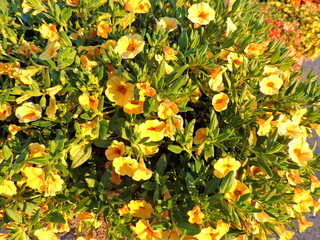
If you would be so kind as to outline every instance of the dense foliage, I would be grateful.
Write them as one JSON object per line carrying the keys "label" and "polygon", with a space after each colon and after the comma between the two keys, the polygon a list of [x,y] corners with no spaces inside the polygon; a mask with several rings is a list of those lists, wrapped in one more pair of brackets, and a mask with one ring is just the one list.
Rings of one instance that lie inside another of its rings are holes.
{"label": "dense foliage", "polygon": [[290,239],[295,234],[287,229],[296,218],[301,232],[313,224],[305,220],[304,213],[319,210],[319,202],[312,199],[319,196],[319,181],[314,173],[319,170],[319,155],[314,154],[307,141],[312,135],[312,128],[320,135],[320,88],[314,76],[309,75],[306,81],[301,81],[299,72],[292,69],[294,62],[289,56],[289,52],[281,43],[269,41],[268,28],[256,5],[250,1],[238,0],[227,3],[223,0],[193,1],[171,0],[55,0],[12,0],[10,5],[3,5],[0,15],[0,122],[0,141],[2,146],[0,158],[0,226],[6,226],[11,232],[0,235],[0,239],[57,239],[58,232],[69,231],[69,222],[76,217],[80,222],[79,229],[84,229],[89,240],[92,236],[92,231],[104,222],[106,239],[213,239],[267,239],[268,235],[278,236],[281,240]]}

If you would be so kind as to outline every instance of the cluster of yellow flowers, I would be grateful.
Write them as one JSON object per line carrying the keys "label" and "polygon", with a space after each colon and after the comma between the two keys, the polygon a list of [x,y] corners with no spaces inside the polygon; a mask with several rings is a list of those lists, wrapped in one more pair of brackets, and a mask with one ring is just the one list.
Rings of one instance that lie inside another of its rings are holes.
{"label": "cluster of yellow flowers", "polygon": [[310,75],[306,82],[299,82],[299,73],[291,69],[294,63],[287,57],[288,50],[269,40],[263,20],[258,18],[254,5],[246,1],[218,1],[88,0],[56,0],[38,1],[24,0],[7,7],[10,11],[0,13],[0,21],[5,32],[0,37],[0,74],[3,80],[0,84],[0,120],[2,124],[0,136],[0,166],[3,171],[0,176],[0,220],[12,230],[1,238],[29,239],[31,233],[38,239],[58,239],[57,233],[70,231],[69,223],[72,218],[80,219],[78,240],[84,239],[80,234],[82,229],[87,232],[86,239],[95,239],[93,228],[102,227],[102,216],[106,221],[106,239],[177,240],[264,239],[270,234],[275,234],[282,240],[290,240],[294,234],[286,228],[297,218],[301,232],[313,224],[305,220],[304,213],[320,210],[320,202],[313,199],[319,192],[320,181],[314,174],[320,165],[307,140],[314,129],[320,135],[319,85]]}

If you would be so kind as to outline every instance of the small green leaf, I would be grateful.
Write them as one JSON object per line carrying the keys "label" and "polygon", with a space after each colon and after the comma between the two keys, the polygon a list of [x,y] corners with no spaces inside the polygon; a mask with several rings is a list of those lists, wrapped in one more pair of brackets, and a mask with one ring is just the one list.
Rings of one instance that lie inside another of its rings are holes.
{"label": "small green leaf", "polygon": [[47,215],[48,221],[52,222],[53,223],[65,224],[66,222],[62,214],[56,211],[54,211],[52,212]]}
{"label": "small green leaf", "polygon": [[8,161],[9,160],[13,157],[13,154],[10,148],[5,144],[2,146],[2,153],[3,159]]}
{"label": "small green leaf", "polygon": [[23,222],[23,218],[22,214],[21,214],[18,212],[8,208],[6,208],[5,211],[6,215],[11,219],[16,222],[22,223]]}
{"label": "small green leaf", "polygon": [[72,154],[70,152],[70,157],[72,161],[73,159],[72,163],[71,168],[75,168],[78,167],[88,160],[91,157],[92,149],[90,145],[88,145],[84,147],[79,149],[78,150],[77,152]]}
{"label": "small green leaf", "polygon": [[151,190],[149,191],[155,190],[156,187],[156,183],[152,182],[146,182],[142,184],[141,187],[147,190]]}
{"label": "small green leaf", "polygon": [[169,145],[168,147],[168,151],[169,150],[174,153],[178,154],[182,152],[183,150],[184,149],[177,145]]}
{"label": "small green leaf", "polygon": [[187,232],[186,233],[191,236],[192,236],[196,235],[200,233],[200,230],[198,228],[191,224],[187,223],[182,223],[180,225],[179,223],[179,227],[182,229],[185,229]]}
{"label": "small green leaf", "polygon": [[231,171],[228,175],[223,178],[221,184],[220,189],[220,193],[228,193],[232,187],[235,180],[236,171],[235,173],[235,171]]}
{"label": "small green leaf", "polygon": [[167,165],[167,160],[166,155],[164,152],[159,159],[156,167],[156,172],[161,176],[162,176],[165,170]]}
{"label": "small green leaf", "polygon": [[215,177],[211,179],[206,185],[204,194],[207,195],[208,195],[214,192],[218,187],[221,181],[221,179],[217,178],[216,179]]}

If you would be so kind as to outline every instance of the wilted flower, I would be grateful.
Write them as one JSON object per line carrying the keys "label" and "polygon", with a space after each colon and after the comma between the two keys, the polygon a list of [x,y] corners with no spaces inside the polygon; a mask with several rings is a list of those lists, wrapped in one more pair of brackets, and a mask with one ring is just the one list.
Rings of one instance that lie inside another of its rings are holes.
{"label": "wilted flower", "polygon": [[175,103],[168,100],[164,100],[159,106],[158,110],[158,114],[159,118],[163,119],[163,120],[169,117],[176,115],[179,111],[179,110],[176,104]]}
{"label": "wilted flower", "polygon": [[118,54],[119,52],[120,57],[124,59],[131,59],[133,58],[139,53],[143,50],[145,42],[144,41],[142,37],[138,34],[133,34],[135,35],[127,35],[123,36],[118,40],[117,45],[115,48],[115,50]]}
{"label": "wilted flower", "polygon": [[205,128],[200,128],[196,131],[195,136],[193,140],[194,144],[198,145],[202,143],[205,139],[207,135],[207,129]]}
{"label": "wilted flower", "polygon": [[175,50],[174,49],[169,47],[165,47],[163,50],[163,51],[165,55],[164,59],[168,61],[171,60],[178,60],[178,57],[175,55],[179,52]]}
{"label": "wilted flower", "polygon": [[212,21],[215,19],[215,12],[207,3],[201,2],[202,3],[194,4],[188,9],[188,17],[193,23],[201,25],[207,25]]}

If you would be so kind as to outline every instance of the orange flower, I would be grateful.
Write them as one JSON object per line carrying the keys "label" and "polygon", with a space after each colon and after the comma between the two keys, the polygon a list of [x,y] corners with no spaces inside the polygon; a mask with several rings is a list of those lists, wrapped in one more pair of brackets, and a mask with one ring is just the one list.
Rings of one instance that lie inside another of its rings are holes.
{"label": "orange flower", "polygon": [[312,192],[316,191],[314,190],[320,187],[320,180],[316,177],[318,176],[314,175],[310,174],[309,177],[310,175],[311,185],[311,192]]}
{"label": "orange flower", "polygon": [[204,214],[203,213],[198,205],[196,205],[192,210],[188,211],[187,216],[188,214],[189,218],[188,221],[192,224],[196,223],[197,224],[202,224],[203,221],[201,220],[204,218]]}
{"label": "orange flower", "polygon": [[163,120],[168,118],[169,117],[176,115],[179,111],[179,110],[176,104],[175,103],[168,100],[165,100],[159,105],[158,110],[158,114],[159,118],[163,119]]}
{"label": "orange flower", "polygon": [[139,147],[142,153],[147,156],[152,155],[158,152],[159,150],[158,146],[149,146],[141,144],[139,144]]}
{"label": "orange flower", "polygon": [[138,82],[137,87],[140,91],[139,92],[140,95],[145,96],[152,97],[156,94],[156,90],[152,87],[151,88],[150,84],[147,82],[143,83],[139,83]]}
{"label": "orange flower", "polygon": [[266,42],[262,43],[251,43],[248,45],[247,46],[244,51],[246,53],[249,55],[258,56],[262,55],[264,51],[268,49],[268,47],[267,47],[269,43],[267,40]]}
{"label": "orange flower", "polygon": [[138,34],[133,34],[135,35],[127,35],[123,36],[118,40],[117,45],[114,50],[115,50],[115,52],[119,53],[120,57],[124,59],[131,59],[133,58],[139,53],[143,50],[145,43],[142,37]]}
{"label": "orange flower", "polygon": [[158,24],[159,27],[166,30],[169,30],[169,32],[174,31],[177,27],[178,21],[174,18],[164,17],[162,18],[161,18]]}
{"label": "orange flower", "polygon": [[46,148],[45,145],[37,143],[30,143],[28,147],[30,150],[29,157],[31,158],[42,157],[48,155],[49,155],[49,154],[45,152]]}
{"label": "orange flower", "polygon": [[39,59],[44,60],[48,60],[52,58],[57,57],[58,53],[56,52],[60,49],[60,45],[59,42],[55,41],[57,42],[48,42],[48,43],[45,50],[41,55],[40,53]]}
{"label": "orange flower", "polygon": [[39,30],[41,34],[44,38],[49,40],[50,42],[54,42],[58,40],[59,40],[59,34],[56,28],[56,25],[50,23],[48,24],[42,24],[42,25],[39,29]]}
{"label": "orange flower", "polygon": [[112,164],[115,169],[115,172],[120,175],[123,176],[127,175],[127,176],[131,177],[135,174],[134,173],[138,167],[138,163],[137,160],[133,159],[130,157],[124,157],[120,156],[122,157],[117,157],[113,160]]}
{"label": "orange flower", "polygon": [[299,232],[301,233],[305,231],[308,227],[312,227],[313,225],[313,223],[309,221],[301,214],[299,214],[297,219],[299,224]]}
{"label": "orange flower", "polygon": [[133,176],[132,179],[136,181],[145,180],[147,180],[151,178],[153,172],[147,168],[143,160],[141,159],[136,170],[135,171]]}
{"label": "orange flower", "polygon": [[13,135],[14,135],[20,131],[26,128],[24,127],[26,126],[20,127],[22,126],[18,126],[14,124],[10,124],[8,128],[9,132]]}
{"label": "orange flower", "polygon": [[148,13],[150,11],[151,5],[149,1],[149,0],[126,0],[124,1],[125,5],[125,10],[129,12],[136,13]]}
{"label": "orange flower", "polygon": [[129,214],[130,211],[127,204],[125,204],[120,208],[119,207],[118,212],[120,216],[124,216],[128,214]]}
{"label": "orange flower", "polygon": [[[265,222],[269,221],[270,217],[265,211],[260,211],[262,212],[256,212],[253,214],[255,219],[257,220],[255,221],[261,222],[259,223],[264,222]],[[257,202],[255,204],[255,208],[263,210],[261,209],[263,209],[261,205]]]}
{"label": "orange flower", "polygon": [[100,21],[97,26],[97,35],[103,38],[108,38],[108,34],[112,32],[112,28],[110,26],[108,22],[104,21]]}
{"label": "orange flower", "polygon": [[[238,180],[235,180],[232,187],[228,193],[226,193],[224,197],[227,199],[233,200],[234,202],[241,196],[251,192],[247,185],[243,183]],[[245,201],[248,203],[252,200],[251,199],[249,199]]]}
{"label": "orange flower", "polygon": [[198,145],[201,144],[206,137],[207,136],[207,132],[206,128],[200,128],[196,131],[195,136],[193,140],[194,144]]}
{"label": "orange flower", "polygon": [[143,98],[139,98],[141,99],[137,101],[133,100],[129,100],[127,104],[124,106],[123,110],[125,113],[132,114],[142,114],[143,112],[144,105],[144,101]]}
{"label": "orange flower", "polygon": [[294,170],[290,169],[289,171],[286,171],[286,176],[289,184],[293,186],[297,185],[298,184],[302,183],[302,179],[301,178],[298,170]]}
{"label": "orange flower", "polygon": [[271,122],[273,118],[273,116],[270,117],[266,120],[257,117],[257,122],[259,126],[259,129],[257,133],[260,136],[267,136],[269,133],[271,129]]}
{"label": "orange flower", "polygon": [[316,132],[319,137],[320,135],[320,124],[317,124],[311,123],[309,124],[311,128],[313,128]]}
{"label": "orange flower", "polygon": [[233,158],[228,156],[229,157],[221,158],[214,164],[215,171],[214,169],[214,175],[219,178],[222,178],[226,176],[229,172],[234,171],[236,172],[241,166],[241,163]]}
{"label": "orange flower", "polygon": [[160,231],[152,229],[150,225],[148,220],[146,220],[142,219],[138,221],[135,227],[132,227],[132,228],[134,232],[139,238],[141,240],[162,240],[162,235]]}
{"label": "orange flower", "polygon": [[111,145],[107,148],[105,152],[106,158],[110,161],[114,160],[115,158],[123,156],[123,155],[125,152],[125,144],[123,142],[119,142],[116,140],[114,140]]}
{"label": "orange flower", "polygon": [[231,52],[227,55],[228,65],[227,63],[227,68],[231,71],[233,71],[233,66],[235,66],[235,68],[239,68],[242,64],[247,63],[248,59],[241,54],[235,53],[236,52]]}
{"label": "orange flower", "polygon": [[211,77],[209,81],[209,87],[214,91],[223,91],[224,89],[223,78],[222,76],[226,69],[224,66],[222,69],[218,68],[214,69],[210,74]]}
{"label": "orange flower", "polygon": [[133,217],[136,217],[144,219],[150,218],[152,214],[154,211],[152,205],[144,200],[131,200],[128,205],[128,206],[130,213]]}
{"label": "orange flower", "polygon": [[190,20],[192,22],[196,24],[203,25],[207,25],[212,21],[215,19],[215,11],[207,3],[201,2],[202,3],[194,4],[188,9],[188,17]]}
{"label": "orange flower", "polygon": [[42,117],[42,110],[40,106],[31,102],[28,102],[24,103],[15,110],[15,114],[18,119],[19,119],[19,123],[27,123],[38,120],[39,119]]}
{"label": "orange flower", "polygon": [[78,4],[79,0],[66,0],[66,4],[70,6],[76,7]]}
{"label": "orange flower", "polygon": [[283,84],[283,80],[277,76],[275,75],[271,75],[269,76],[264,78],[259,82],[260,90],[263,94],[268,95],[275,95],[279,93],[279,90]]}
{"label": "orange flower", "polygon": [[229,102],[229,98],[227,94],[224,93],[220,93],[215,95],[214,96],[212,100],[212,104],[215,110],[215,111],[220,112],[226,110]]}
{"label": "orange flower", "polygon": [[309,146],[308,142],[302,139],[293,139],[293,140],[289,142],[288,147],[289,145],[289,149],[288,151],[292,161],[296,163],[300,166],[306,166],[308,161],[309,161],[313,159],[313,153]]}
{"label": "orange flower", "polygon": [[80,103],[81,107],[85,108],[86,106],[86,108],[97,109],[99,104],[99,99],[95,96],[90,96],[86,93],[84,93],[80,95],[78,99],[79,101],[79,105]]}
{"label": "orange flower", "polygon": [[118,105],[122,107],[126,105],[133,97],[134,93],[134,85],[130,83],[127,83],[127,79],[124,77],[113,76],[108,80],[107,84],[107,88],[105,92],[106,96],[112,101],[117,103]]}
{"label": "orange flower", "polygon": [[310,194],[310,190],[303,190],[299,188],[295,188],[294,191],[294,196],[292,197],[292,201],[296,203],[293,207],[298,213],[309,212],[312,210],[310,208],[314,206],[314,201],[311,195]]}
{"label": "orange flower", "polygon": [[175,55],[179,52],[175,50],[174,49],[169,47],[165,47],[163,50],[163,51],[165,55],[164,59],[168,61],[171,60],[178,60],[178,57]]}
{"label": "orange flower", "polygon": [[49,104],[46,110],[46,114],[48,118],[55,118],[56,110],[57,112],[58,108],[56,104],[56,100],[55,97],[50,97],[49,102]]}
{"label": "orange flower", "polygon": [[139,125],[139,130],[141,139],[144,138],[148,137],[149,139],[147,140],[148,142],[153,141],[159,141],[163,139],[164,137],[164,132],[166,125],[165,123],[156,119],[157,120],[147,120],[143,123]]}
{"label": "orange flower", "polygon": [[3,121],[12,114],[12,108],[8,102],[4,102],[1,106],[0,104],[0,121]]}
{"label": "orange flower", "polygon": [[12,76],[17,79],[23,84],[32,84],[33,78],[32,80],[32,76],[36,74],[40,69],[38,68],[20,69],[22,68],[14,68],[14,71],[12,72]]}

